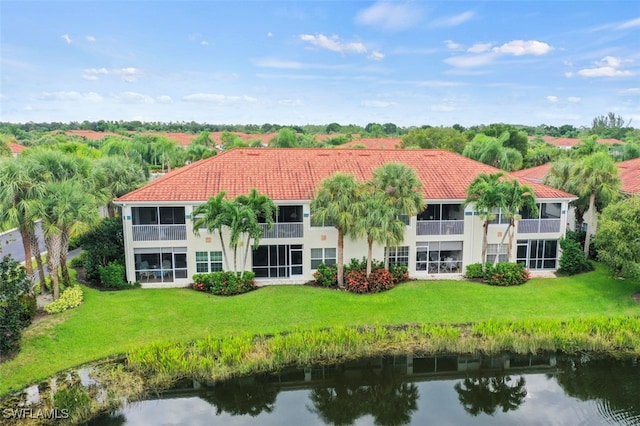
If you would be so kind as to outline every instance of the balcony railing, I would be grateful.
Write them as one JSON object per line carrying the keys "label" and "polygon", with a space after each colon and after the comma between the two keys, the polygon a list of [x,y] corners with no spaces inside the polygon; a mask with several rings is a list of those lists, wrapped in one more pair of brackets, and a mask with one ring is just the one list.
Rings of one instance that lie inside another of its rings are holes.
{"label": "balcony railing", "polygon": [[417,220],[416,235],[460,235],[464,233],[464,220],[425,221]]}
{"label": "balcony railing", "polygon": [[304,238],[303,222],[293,222],[291,223],[275,223],[269,231],[267,224],[261,224],[263,230],[263,234],[262,238]]}
{"label": "balcony railing", "polygon": [[177,225],[133,225],[133,241],[155,241],[178,240],[186,240],[186,225],[182,224]]}
{"label": "balcony railing", "polygon": [[519,221],[518,222],[518,233],[555,233],[560,232],[561,224],[561,219],[524,219]]}

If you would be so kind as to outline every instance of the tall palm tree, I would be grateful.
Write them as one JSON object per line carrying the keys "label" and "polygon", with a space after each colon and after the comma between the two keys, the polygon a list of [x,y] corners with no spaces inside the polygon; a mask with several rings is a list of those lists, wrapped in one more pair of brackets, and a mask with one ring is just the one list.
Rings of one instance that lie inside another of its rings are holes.
{"label": "tall palm tree", "polygon": [[199,229],[206,228],[211,233],[218,232],[224,259],[225,270],[229,271],[228,257],[226,251],[226,246],[223,235],[222,229],[227,223],[227,218],[224,214],[230,201],[224,199],[226,193],[223,191],[215,196],[209,198],[206,203],[200,205],[195,208],[192,213],[194,218],[193,225],[193,231],[195,235],[199,235]]}
{"label": "tall palm tree", "polygon": [[367,277],[372,273],[372,254],[374,242],[386,245],[390,240],[401,241],[405,231],[405,225],[403,221],[399,219],[394,208],[385,203],[384,194],[380,191],[375,190],[372,185],[367,185],[367,190],[363,195],[363,207],[366,213],[356,217],[352,234],[353,238],[365,235],[368,247],[366,271]]}
{"label": "tall palm tree", "polygon": [[116,213],[116,207],[112,200],[138,188],[148,180],[148,170],[137,162],[128,158],[114,155],[115,156],[103,157],[93,162],[93,174],[97,190],[101,193],[103,201],[107,204],[107,213],[109,217],[115,217]]}
{"label": "tall palm tree", "polygon": [[[249,248],[248,242],[253,238],[254,242],[253,248],[256,249],[259,244],[259,240],[262,233],[262,228],[258,222],[257,216],[254,211],[250,206],[239,203],[235,201],[224,204],[224,208],[222,213],[223,217],[223,221],[227,224],[230,234],[229,238],[230,242],[230,246],[233,250],[234,272],[238,273],[237,256],[237,250],[241,239],[243,235],[247,235],[247,245],[245,248],[245,254],[244,258],[246,259]],[[243,267],[242,275],[245,272]]]}
{"label": "tall palm tree", "polygon": [[[422,185],[415,171],[411,168],[399,163],[388,163],[373,171],[372,186],[383,194],[383,202],[389,207],[395,210],[395,218],[406,215],[409,219],[425,209],[425,203],[422,192]],[[387,227],[387,235],[385,259],[385,268],[389,269],[389,255],[391,244],[396,245],[403,240],[405,228],[402,226],[402,233],[399,232],[398,223],[390,222]]]}
{"label": "tall palm tree", "polygon": [[48,265],[52,286],[54,300],[59,297],[59,279],[60,267],[62,267],[63,280],[65,285],[71,285],[65,263],[69,239],[72,233],[80,226],[91,222],[97,219],[97,205],[94,199],[86,189],[83,182],[78,179],[70,179],[63,181],[51,181],[46,184],[42,201],[40,205],[39,216],[42,220],[46,247],[48,251]]}
{"label": "tall palm tree", "polygon": [[586,157],[579,161],[575,170],[575,183],[581,197],[589,197],[589,221],[585,239],[584,251],[587,256],[589,254],[590,236],[595,231],[594,226],[594,219],[596,212],[596,198],[600,203],[605,205],[616,198],[619,194],[621,183],[619,172],[614,160],[607,153],[601,152],[597,152]]}
{"label": "tall palm tree", "polygon": [[[272,200],[272,199],[265,195],[260,193],[254,188],[252,188],[248,195],[238,195],[235,200],[238,204],[246,206],[251,209],[258,220],[263,220],[269,230],[273,228],[275,222],[275,218],[278,208]],[[262,231],[258,237],[250,232],[248,232],[243,262],[242,265],[242,273],[244,273],[248,256],[250,239],[254,237],[254,246],[257,247],[259,243],[259,238],[262,238]]]}
{"label": "tall palm tree", "polygon": [[312,221],[319,223],[331,222],[338,231],[337,252],[337,279],[339,288],[344,288],[344,235],[352,235],[355,225],[356,219],[365,212],[361,200],[362,185],[352,175],[338,172],[320,182],[315,198],[311,201]]}
{"label": "tall palm tree", "polygon": [[503,173],[499,172],[491,174],[481,173],[473,180],[467,189],[467,196],[464,205],[466,206],[472,204],[475,211],[483,221],[482,267],[485,264],[488,241],[487,237],[489,221],[495,217],[493,210],[503,207],[504,203],[504,193],[503,188],[500,183]]}
{"label": "tall palm tree", "polygon": [[[36,163],[23,156],[5,160],[0,163],[0,221],[17,227],[21,235],[25,257],[25,267],[28,275],[33,281],[34,273],[31,260],[35,255],[41,265],[37,235],[35,231],[35,222],[38,205],[44,190],[44,181],[40,178],[41,170]],[[41,267],[41,281],[44,282],[44,272]]]}
{"label": "tall palm tree", "polygon": [[[502,208],[502,214],[509,219],[509,223],[501,241],[500,246],[504,244],[505,237],[509,234],[509,244],[507,248],[507,256],[510,262],[512,259],[511,255],[513,242],[513,235],[515,228],[515,223],[521,210],[525,208],[531,211],[535,216],[538,211],[537,203],[533,189],[527,185],[522,185],[515,179],[511,179],[513,180],[500,182],[500,186],[504,196]],[[499,253],[495,259],[494,264],[497,264],[499,259]]]}

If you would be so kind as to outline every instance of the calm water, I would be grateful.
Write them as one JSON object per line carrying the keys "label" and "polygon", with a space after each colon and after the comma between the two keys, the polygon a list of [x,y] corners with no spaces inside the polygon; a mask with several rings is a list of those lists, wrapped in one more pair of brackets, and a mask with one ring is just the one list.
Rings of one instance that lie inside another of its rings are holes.
{"label": "calm water", "polygon": [[446,355],[435,357],[401,356],[367,359],[347,364],[307,369],[289,369],[274,374],[258,375],[224,382],[201,384],[190,380],[184,381],[155,399],[133,403],[119,411],[94,419],[89,425],[319,425],[604,425],[609,424],[640,425],[640,367],[637,359],[617,359],[587,355],[572,357],[551,355],[537,356],[468,356]]}

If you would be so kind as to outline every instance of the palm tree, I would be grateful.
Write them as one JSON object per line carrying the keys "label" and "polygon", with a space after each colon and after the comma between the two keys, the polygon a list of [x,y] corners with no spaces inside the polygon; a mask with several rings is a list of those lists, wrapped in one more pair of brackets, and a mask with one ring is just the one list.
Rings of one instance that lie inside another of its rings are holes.
{"label": "palm tree", "polygon": [[[513,232],[515,228],[515,223],[521,210],[525,208],[531,211],[532,215],[537,215],[538,209],[534,191],[529,185],[522,185],[515,179],[511,179],[513,180],[501,182],[500,187],[503,192],[504,196],[502,208],[502,214],[510,220],[507,228],[500,243],[500,248],[504,243],[505,237],[509,234],[509,244],[507,248],[507,256],[510,262],[513,240]],[[494,264],[497,264],[499,259],[499,253],[495,259]]]}
{"label": "palm tree", "polygon": [[[275,222],[275,218],[278,208],[272,200],[268,196],[261,194],[253,187],[248,195],[240,195],[235,198],[236,203],[249,207],[253,212],[256,217],[260,220],[264,220],[269,230],[273,228]],[[250,239],[254,237],[254,246],[257,247],[262,236],[262,229],[259,235],[248,232],[245,251],[242,266],[242,273],[244,273],[248,256]]]}
{"label": "palm tree", "polygon": [[229,270],[228,259],[226,251],[226,247],[223,236],[222,229],[227,223],[227,217],[223,214],[227,208],[227,204],[231,202],[224,199],[226,193],[223,191],[215,196],[209,198],[206,203],[200,205],[195,208],[192,213],[194,218],[193,225],[193,231],[195,235],[199,235],[199,230],[204,227],[211,233],[218,232],[224,259],[225,269],[227,272]]}
{"label": "palm tree", "polygon": [[[250,206],[239,203],[234,200],[233,202],[228,202],[224,204],[224,208],[222,213],[223,219],[230,231],[230,246],[233,250],[234,268],[234,272],[238,273],[237,260],[237,249],[243,235],[247,234],[247,245],[245,248],[245,254],[244,259],[246,259],[249,248],[248,244],[253,237],[254,241],[253,249],[257,249],[262,232],[262,228],[258,222],[257,216],[254,211]],[[242,275],[245,272],[243,267]]]}
{"label": "palm tree", "polygon": [[481,173],[473,180],[467,189],[467,197],[464,203],[465,207],[472,203],[475,211],[483,221],[482,267],[485,265],[488,240],[487,238],[489,221],[495,217],[493,210],[503,207],[504,203],[504,192],[500,183],[503,173],[500,172],[491,174]]}
{"label": "palm tree", "polygon": [[363,207],[366,213],[358,216],[355,222],[352,236],[357,237],[364,235],[367,240],[368,247],[366,273],[368,278],[372,271],[372,259],[373,243],[387,244],[390,240],[401,241],[405,231],[405,223],[397,217],[396,210],[387,204],[381,191],[377,191],[369,184],[363,198]]}
{"label": "palm tree", "polygon": [[96,187],[102,194],[107,206],[107,213],[109,217],[115,217],[116,211],[116,207],[113,202],[114,199],[138,188],[148,180],[148,170],[135,161],[121,156],[110,156],[97,159],[93,164],[94,168],[93,170]]}
{"label": "palm tree", "polygon": [[616,198],[619,194],[621,183],[619,176],[619,172],[614,160],[607,153],[601,152],[597,152],[586,157],[579,161],[575,170],[575,182],[580,196],[585,197],[589,196],[589,221],[585,239],[584,251],[587,257],[589,253],[590,237],[594,230],[594,219],[596,211],[596,198],[602,204],[606,204]]}
{"label": "palm tree", "polygon": [[48,265],[53,291],[53,296],[56,300],[59,295],[59,268],[62,269],[63,282],[67,287],[71,284],[66,264],[66,257],[68,253],[68,245],[70,237],[76,230],[84,225],[93,223],[97,218],[97,203],[80,179],[69,179],[62,181],[51,181],[46,184],[39,212],[39,216],[42,220],[46,246],[48,251]]}
{"label": "palm tree", "polygon": [[[0,163],[0,222],[4,222],[17,227],[21,235],[25,257],[25,267],[28,275],[33,281],[34,273],[31,260],[35,256],[41,267],[39,247],[35,230],[35,221],[38,203],[42,196],[44,189],[44,181],[40,178],[41,172],[36,163],[23,156],[17,158],[5,160]],[[41,274],[40,278],[44,283],[44,270],[40,268]]]}
{"label": "palm tree", "polygon": [[337,279],[339,288],[344,288],[344,235],[353,235],[356,219],[364,213],[363,203],[361,201],[362,186],[353,175],[338,172],[322,181],[319,186],[315,197],[311,204],[312,215],[311,219],[315,222],[320,223],[331,222],[338,231],[337,252]]}
{"label": "palm tree", "polygon": [[[422,185],[415,171],[403,164],[395,163],[388,163],[373,171],[373,177],[372,184],[374,188],[382,193],[383,201],[386,205],[395,211],[394,217],[397,219],[403,215],[409,218],[416,215],[424,209],[426,205],[422,193]],[[391,221],[386,228],[387,235],[385,259],[385,268],[389,269],[389,255],[391,244],[396,245],[402,241],[404,237],[405,228],[402,226],[401,233],[398,224]]]}

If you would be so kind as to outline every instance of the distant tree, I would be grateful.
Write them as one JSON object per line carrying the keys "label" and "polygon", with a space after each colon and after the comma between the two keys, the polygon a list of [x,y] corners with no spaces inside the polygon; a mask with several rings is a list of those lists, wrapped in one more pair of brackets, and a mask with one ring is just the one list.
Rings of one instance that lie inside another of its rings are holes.
{"label": "distant tree", "polygon": [[213,140],[211,139],[210,134],[209,132],[203,131],[198,136],[198,137],[193,140],[192,143],[193,144],[201,145],[207,147],[213,147],[215,144]]}
{"label": "distant tree", "polygon": [[[491,124],[480,129],[480,132],[486,135],[501,139],[505,148],[512,148],[518,150],[523,157],[526,155],[528,148],[528,138],[526,132],[524,132],[511,125],[498,123],[494,124]],[[504,132],[508,132],[508,137],[503,136]]]}
{"label": "distant tree", "polygon": [[428,128],[412,129],[403,137],[402,142],[403,147],[417,146],[425,149],[434,148],[445,149],[453,152],[462,153],[467,142],[468,142],[464,135],[455,129],[446,127],[432,127]]}
{"label": "distant tree", "polygon": [[559,147],[543,142],[534,142],[529,144],[529,148],[524,159],[524,166],[528,168],[552,162],[562,155],[562,151]]}
{"label": "distant tree", "polygon": [[327,126],[325,131],[327,134],[340,133],[342,128],[340,124],[333,122],[335,123],[331,123],[328,125]]}
{"label": "distant tree", "polygon": [[292,148],[298,146],[298,138],[296,132],[290,128],[282,128],[278,133],[278,135],[273,138],[269,141],[269,147],[286,148]]}
{"label": "distant tree", "polygon": [[522,157],[519,152],[513,149],[504,147],[503,143],[508,137],[508,132],[504,132],[499,138],[497,138],[480,133],[475,136],[471,142],[466,145],[462,153],[464,156],[506,171],[510,171],[517,170],[518,166],[522,167]]}
{"label": "distant tree", "polygon": [[598,258],[616,274],[634,280],[640,280],[640,196],[636,196],[613,203],[606,207],[599,218],[598,229],[594,239],[594,244],[598,250]]}
{"label": "distant tree", "polygon": [[607,113],[609,114],[596,117],[592,120],[591,134],[598,135],[603,138],[615,138],[619,139],[623,138],[626,132],[626,128],[630,123],[625,123],[625,120],[620,116],[612,112]]}
{"label": "distant tree", "polygon": [[383,128],[380,124],[376,123],[368,123],[365,128],[365,132],[364,132],[367,137],[377,138],[384,137],[385,135]]}
{"label": "distant tree", "polygon": [[398,134],[400,130],[396,124],[392,123],[384,123],[382,127],[384,134],[388,136],[393,136]]}
{"label": "distant tree", "polygon": [[623,156],[623,160],[628,160],[638,158],[640,157],[640,144],[632,143],[628,143],[624,145]]}
{"label": "distant tree", "polygon": [[106,204],[109,217],[115,217],[117,209],[112,200],[138,188],[148,181],[149,175],[148,169],[137,162],[125,157],[117,156],[109,156],[93,161],[93,177],[96,187],[96,191],[102,194],[101,198]]}

